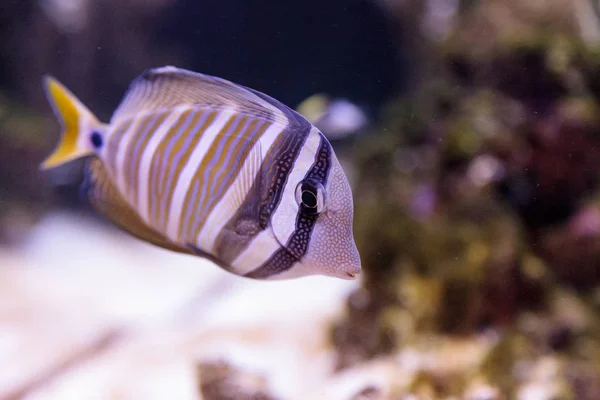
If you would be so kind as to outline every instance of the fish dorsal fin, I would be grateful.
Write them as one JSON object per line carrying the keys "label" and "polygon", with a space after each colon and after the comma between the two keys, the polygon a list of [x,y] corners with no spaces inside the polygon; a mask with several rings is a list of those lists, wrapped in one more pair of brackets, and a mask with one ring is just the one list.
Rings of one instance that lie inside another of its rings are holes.
{"label": "fish dorsal fin", "polygon": [[181,106],[203,106],[213,108],[231,108],[250,115],[287,126],[288,120],[284,112],[252,91],[242,86],[223,79],[170,66],[148,70],[133,80],[124,98],[111,119],[111,123],[133,118],[141,112],[150,112],[160,109]]}
{"label": "fish dorsal fin", "polygon": [[82,190],[89,200],[91,204],[95,209],[109,220],[120,228],[138,238],[160,247],[170,250],[183,253],[193,254],[192,250],[178,245],[172,242],[167,238],[147,225],[121,196],[108,175],[102,163],[99,159],[91,159],[87,167],[86,175]]}

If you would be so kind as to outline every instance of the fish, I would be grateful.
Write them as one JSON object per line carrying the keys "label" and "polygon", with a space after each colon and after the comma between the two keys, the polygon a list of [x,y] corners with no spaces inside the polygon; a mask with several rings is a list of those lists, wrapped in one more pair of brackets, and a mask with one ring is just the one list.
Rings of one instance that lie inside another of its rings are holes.
{"label": "fish", "polygon": [[81,192],[97,212],[118,227],[139,239],[167,250],[206,259],[229,273],[257,280],[278,280],[320,275],[345,279],[356,279],[361,273],[361,260],[353,234],[354,203],[351,187],[331,145],[322,133],[302,115],[268,95],[225,79],[170,66],[147,69],[132,81],[108,123],[101,122],[79,99],[54,77],[45,74],[42,86],[61,128],[60,138],[55,148],[40,165],[41,170],[53,169],[78,159],[86,161]]}

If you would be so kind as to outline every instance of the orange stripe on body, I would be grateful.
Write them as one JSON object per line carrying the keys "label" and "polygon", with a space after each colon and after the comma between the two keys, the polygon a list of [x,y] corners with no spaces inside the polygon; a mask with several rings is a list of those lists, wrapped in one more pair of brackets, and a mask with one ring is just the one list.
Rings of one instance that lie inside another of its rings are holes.
{"label": "orange stripe on body", "polygon": [[[199,203],[206,201],[206,199],[200,199],[194,204],[190,204],[193,193],[192,192],[197,180],[201,188],[204,185],[209,185],[211,181],[210,180],[214,171],[210,171],[211,177],[207,182],[201,182],[201,176],[208,163],[214,156],[222,140],[225,140],[224,148],[227,149],[233,138],[233,136],[223,136],[222,134],[230,129],[232,124],[236,121],[236,117],[232,116],[223,127],[218,135],[214,139],[211,144],[209,149],[203,158],[194,175],[186,192],[186,196],[183,204],[183,208],[192,207],[191,220],[187,227],[186,232],[183,232],[184,224],[184,219],[185,213],[180,214],[179,229],[178,237],[183,239],[189,241],[191,237],[191,229],[198,216],[198,209]],[[205,219],[201,215],[200,219]]]}
{"label": "orange stripe on body", "polygon": [[[139,131],[139,135],[136,136],[135,140],[130,143],[130,149],[131,153],[127,155],[134,158],[132,159],[128,159],[128,176],[132,174],[133,181],[129,183],[129,186],[131,201],[134,207],[138,207],[139,199],[138,195],[139,183],[139,179],[148,179],[147,176],[140,177],[141,172],[140,169],[140,160],[148,142],[155,131],[165,120],[170,113],[164,112],[156,116],[155,114],[156,119],[148,128],[148,132],[144,137],[140,136],[146,131],[142,129]],[[137,153],[135,150],[140,139],[141,141]],[[134,167],[134,171],[130,169]]]}
{"label": "orange stripe on body", "polygon": [[117,126],[115,130],[111,134],[108,144],[107,155],[107,165],[113,177],[116,176],[117,172],[116,158],[118,149],[124,135],[130,127],[132,123],[132,120],[127,120]]}
{"label": "orange stripe on body", "polygon": [[[226,193],[228,188],[233,182],[243,166],[251,149],[270,124],[265,121],[261,121],[254,119],[245,127],[248,117],[242,117],[238,125],[228,138],[222,152],[218,157],[217,165],[210,171],[208,180],[205,184],[209,185],[208,195],[206,199],[200,199],[199,203],[201,208],[197,215],[201,218],[195,229],[196,230],[190,232],[194,243],[203,228],[209,216],[221,199]],[[253,137],[247,137],[247,132],[253,132],[259,122],[263,124]],[[218,143],[213,143],[214,147],[210,153],[216,152]],[[240,140],[235,144],[235,140],[243,136],[246,140]],[[200,179],[200,169],[194,179]],[[242,152],[243,146],[247,146],[247,151]],[[232,144],[235,148],[231,149]],[[218,194],[219,198],[215,198]]]}
{"label": "orange stripe on body", "polygon": [[[168,186],[166,181],[170,175],[174,176],[176,181],[183,167],[188,161],[193,150],[196,146],[207,128],[214,120],[218,112],[214,110],[209,111],[203,110],[194,117],[192,122],[186,130],[177,140],[170,154],[167,154],[168,159],[167,164],[163,179],[159,187],[164,188]],[[167,193],[160,194],[166,196],[165,209],[157,208],[155,217],[162,229],[166,230],[169,217],[171,202],[175,189],[175,182],[170,182]],[[200,127],[193,131],[191,131],[202,116],[204,112],[209,112],[205,120]],[[182,149],[186,137],[192,133],[193,137],[188,147],[184,149]],[[181,150],[184,151],[179,162],[175,163],[172,162],[175,154]],[[175,169],[173,174],[171,174],[173,168]]]}

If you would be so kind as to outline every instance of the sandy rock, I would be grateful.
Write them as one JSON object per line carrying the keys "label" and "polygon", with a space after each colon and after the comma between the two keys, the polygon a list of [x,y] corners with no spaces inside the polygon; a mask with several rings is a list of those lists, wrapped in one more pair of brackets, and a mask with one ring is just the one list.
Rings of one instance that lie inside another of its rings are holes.
{"label": "sandy rock", "polygon": [[319,384],[334,367],[334,352],[328,342],[327,327],[331,320],[342,312],[343,300],[359,282],[316,277],[280,282],[260,282],[236,277],[199,258],[174,254],[142,243],[119,232],[86,220],[58,214],[50,216],[35,229],[28,242],[17,252],[1,252],[0,274],[0,369],[11,373],[0,375],[0,399],[23,392],[35,399],[146,399],[172,397],[180,399],[199,399],[197,366],[223,361],[242,374],[263,376],[270,391],[281,398],[289,398],[304,388]]}

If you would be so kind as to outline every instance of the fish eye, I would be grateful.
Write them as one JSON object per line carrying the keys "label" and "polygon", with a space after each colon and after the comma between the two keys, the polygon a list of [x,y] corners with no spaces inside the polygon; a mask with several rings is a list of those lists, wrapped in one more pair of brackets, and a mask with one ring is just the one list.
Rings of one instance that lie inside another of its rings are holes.
{"label": "fish eye", "polygon": [[309,208],[316,208],[317,206],[317,195],[308,189],[302,191],[301,202],[302,200],[302,205]]}
{"label": "fish eye", "polygon": [[311,180],[307,180],[299,183],[296,190],[296,199],[303,213],[311,215],[315,215],[323,211],[324,207],[324,187],[319,183]]}

